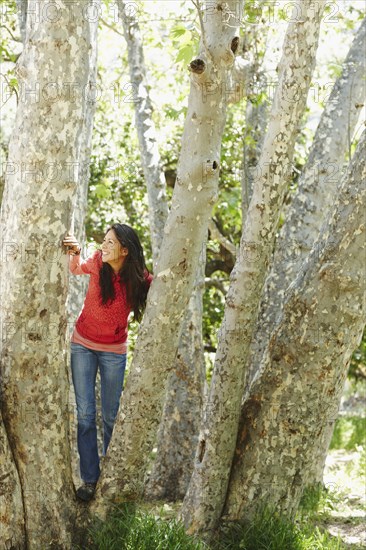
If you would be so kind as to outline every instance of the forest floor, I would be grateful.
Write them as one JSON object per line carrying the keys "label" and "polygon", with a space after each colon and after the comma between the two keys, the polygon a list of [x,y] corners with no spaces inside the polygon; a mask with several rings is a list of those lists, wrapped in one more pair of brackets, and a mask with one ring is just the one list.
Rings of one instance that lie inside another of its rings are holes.
{"label": "forest floor", "polygon": [[326,528],[332,535],[339,536],[347,547],[354,550],[366,547],[366,448],[365,444],[366,432],[365,424],[366,406],[366,383],[358,384],[356,392],[354,386],[348,385],[341,403],[339,418],[337,422],[343,425],[337,433],[337,425],[332,441],[331,447],[326,460],[324,475],[324,484],[333,497],[323,511],[317,516],[320,520],[319,526]]}

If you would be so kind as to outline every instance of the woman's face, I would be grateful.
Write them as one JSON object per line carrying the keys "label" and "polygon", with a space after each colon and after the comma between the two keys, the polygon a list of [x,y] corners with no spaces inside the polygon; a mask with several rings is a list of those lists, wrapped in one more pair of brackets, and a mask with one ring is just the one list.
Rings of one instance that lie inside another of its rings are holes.
{"label": "woman's face", "polygon": [[112,263],[116,263],[123,262],[128,253],[128,248],[122,247],[116,236],[114,230],[109,230],[105,236],[101,247],[102,253],[102,258],[103,262]]}

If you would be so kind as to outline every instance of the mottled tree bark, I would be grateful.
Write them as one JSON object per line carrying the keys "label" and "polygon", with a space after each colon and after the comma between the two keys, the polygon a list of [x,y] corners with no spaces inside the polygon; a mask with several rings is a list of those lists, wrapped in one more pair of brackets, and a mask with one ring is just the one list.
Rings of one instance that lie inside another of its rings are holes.
{"label": "mottled tree bark", "polygon": [[168,214],[168,209],[166,197],[166,187],[158,149],[156,129],[152,116],[153,109],[148,89],[141,34],[137,18],[131,7],[131,3],[124,0],[117,0],[119,14],[123,24],[124,36],[126,40],[130,75],[130,81],[133,91],[133,98],[135,109],[135,118],[140,148],[141,161],[148,194],[150,229],[153,253],[154,265],[157,261],[163,237],[163,230]]}
{"label": "mottled tree bark", "polygon": [[347,367],[351,354],[360,341],[366,320],[366,306],[364,295],[366,289],[365,266],[366,152],[366,132],[364,131],[352,162],[349,173],[345,177],[338,197],[306,261],[292,284],[279,321],[271,336],[269,346],[243,405],[236,450],[225,509],[225,517],[231,520],[250,518],[261,504],[274,505],[278,512],[293,516],[297,509],[302,492],[313,466],[314,451],[327,429],[328,423],[334,421],[347,373]]}
{"label": "mottled tree bark", "polygon": [[18,473],[8,439],[5,427],[3,423],[1,412],[0,413],[0,521],[1,533],[0,548],[23,548],[25,539],[25,531],[24,512],[21,487]]}
{"label": "mottled tree bark", "polygon": [[73,537],[76,509],[71,473],[68,434],[68,385],[65,356],[67,271],[67,260],[61,249],[61,240],[68,228],[74,194],[78,180],[78,166],[85,112],[85,90],[89,77],[89,54],[92,24],[82,11],[90,3],[72,4],[59,0],[58,5],[58,19],[42,16],[27,19],[27,41],[17,64],[17,72],[20,83],[20,95],[14,130],[10,141],[6,183],[1,211],[1,238],[2,254],[0,287],[2,310],[1,367],[2,389],[2,415],[20,481],[24,508],[25,532],[24,547],[38,549],[44,547],[69,548]]}
{"label": "mottled tree bark", "polygon": [[165,499],[171,501],[183,499],[186,492],[193,469],[194,456],[197,443],[201,419],[205,388],[205,364],[203,352],[202,331],[202,304],[204,288],[204,278],[205,260],[201,258],[198,274],[195,281],[193,292],[184,319],[177,355],[174,364],[174,370],[169,376],[162,419],[159,428],[157,440],[157,453],[144,495],[151,499]]}
{"label": "mottled tree bark", "polygon": [[16,0],[17,11],[18,13],[19,28],[21,36],[24,45],[26,38],[26,28],[27,18],[28,0]]}
{"label": "mottled tree bark", "polygon": [[[202,410],[204,365],[202,337],[202,284],[198,275],[185,317],[177,355],[173,362],[175,367],[168,380],[163,413],[156,443],[157,449],[156,456],[145,492],[147,498],[166,498],[172,500],[183,498],[192,470],[192,454],[197,439],[198,425]],[[138,135],[142,165],[148,193],[150,228],[154,264],[155,266],[161,249],[164,227],[168,214],[165,186],[165,180],[158,148],[155,125],[152,117],[153,109],[149,93],[143,49],[143,42],[137,18],[126,1],[120,0],[118,6],[126,40],[130,73],[130,81],[133,91],[136,124]]]}
{"label": "mottled tree bark", "polygon": [[349,147],[349,138],[354,132],[365,97],[366,62],[364,53],[366,49],[366,18],[358,30],[342,68],[342,73],[336,82],[321,117],[306,164],[299,180],[298,187],[287,213],[285,221],[278,237],[270,273],[267,278],[262,298],[258,322],[249,362],[251,375],[255,373],[261,362],[261,358],[268,343],[269,336],[276,318],[281,312],[288,286],[292,282],[316,239],[327,212],[333,203]]}
{"label": "mottled tree bark", "polygon": [[245,367],[261,294],[266,274],[292,158],[296,134],[304,111],[318,44],[319,31],[324,2],[315,3],[309,1],[295,4],[295,13],[302,11],[301,21],[298,16],[289,25],[284,42],[283,53],[279,68],[279,84],[274,98],[267,131],[258,165],[258,175],[254,183],[253,195],[247,215],[241,241],[239,254],[230,278],[230,285],[226,300],[224,318],[220,331],[219,342],[206,409],[205,420],[202,426],[193,475],[182,507],[181,516],[189,532],[200,532],[209,534],[215,527],[220,517],[226,494],[239,423],[241,401],[245,385]]}
{"label": "mottled tree bark", "polygon": [[[85,113],[81,135],[80,151],[78,165],[78,182],[75,199],[75,203],[71,213],[72,215],[68,227],[69,232],[74,234],[85,252],[84,257],[90,256],[92,251],[85,250],[85,221],[87,209],[87,201],[90,173],[90,164],[94,116],[96,107],[97,63],[97,44],[98,22],[91,26],[91,41],[89,53],[90,58],[89,80],[85,88],[86,96]],[[68,328],[67,341],[68,345],[77,318],[82,308],[89,281],[88,277],[69,276],[69,289],[66,306],[67,310]],[[78,466],[79,460],[76,443],[77,437],[77,418],[75,398],[70,369],[68,360],[68,370],[70,390],[70,442],[74,480],[78,484],[80,479]],[[98,436],[98,445],[101,453],[102,447],[102,418],[100,412],[97,416]],[[96,397],[99,411],[101,411],[100,380],[100,375],[98,370],[96,385]]]}
{"label": "mottled tree bark", "polygon": [[107,509],[108,502],[118,495],[137,495],[141,492],[152,444],[161,415],[166,379],[176,353],[183,315],[191,295],[202,246],[207,235],[208,218],[217,192],[221,142],[226,110],[226,95],[223,85],[228,69],[233,63],[239,35],[239,22],[235,16],[237,4],[234,0],[225,3],[215,2],[206,8],[203,38],[198,57],[190,63],[191,85],[188,111],[182,141],[182,147],[170,214],[164,230],[164,238],[154,280],[150,289],[146,311],[140,328],[138,340],[123,398],[123,404],[119,412],[92,511],[103,517]]}

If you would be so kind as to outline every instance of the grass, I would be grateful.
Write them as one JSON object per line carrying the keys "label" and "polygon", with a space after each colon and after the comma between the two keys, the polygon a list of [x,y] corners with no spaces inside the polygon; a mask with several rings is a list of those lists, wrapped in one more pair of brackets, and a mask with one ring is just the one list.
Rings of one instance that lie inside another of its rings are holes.
{"label": "grass", "polygon": [[[126,503],[116,507],[105,523],[97,522],[90,531],[89,544],[83,548],[103,550],[338,550],[349,549],[358,550],[365,547],[343,543],[339,537],[332,536],[327,530],[332,523],[349,524],[361,524],[364,518],[357,514],[348,496],[358,492],[349,488],[351,482],[357,483],[364,478],[366,465],[366,419],[354,416],[342,416],[337,419],[329,453],[347,455],[347,462],[343,460],[341,469],[330,472],[347,479],[346,489],[336,476],[335,481],[327,484],[327,488],[320,484],[309,487],[304,491],[296,518],[293,522],[279,515],[273,510],[264,507],[250,523],[242,524],[232,522],[222,524],[215,537],[209,545],[198,539],[187,535],[182,524],[176,520],[179,503],[172,505],[141,503],[137,506],[131,503]],[[359,501],[356,505],[362,515],[363,504]]]}
{"label": "grass", "polygon": [[172,518],[164,519],[150,511],[144,511],[131,504],[124,503],[115,508],[106,522],[96,522],[90,531],[90,542],[86,548],[102,550],[319,550],[341,550],[345,548],[340,540],[319,529],[298,521],[294,522],[280,516],[274,511],[267,508],[262,509],[249,524],[241,524],[232,522],[222,525],[210,545],[198,539],[187,535],[182,524]]}
{"label": "grass", "polygon": [[325,487],[320,482],[311,486],[305,488],[300,503],[298,515],[303,518],[311,518],[315,519],[321,517],[328,516],[331,511],[335,510],[342,501],[342,495],[337,491]]}
{"label": "grass", "polygon": [[140,510],[134,505],[130,503],[125,503],[116,507],[110,515],[107,522],[97,522],[90,532],[91,544],[87,548],[102,550],[203,550],[207,547],[200,541],[186,535],[183,525],[173,519],[165,520],[150,513]]}
{"label": "grass", "polygon": [[239,524],[227,525],[222,528],[218,541],[212,545],[214,550],[314,550],[322,549],[325,550],[341,550],[345,548],[342,544],[341,540],[333,537],[326,532],[322,532],[317,526],[313,527],[297,520],[293,522],[285,517],[281,517],[275,510],[265,507],[257,513],[253,520],[248,524]]}

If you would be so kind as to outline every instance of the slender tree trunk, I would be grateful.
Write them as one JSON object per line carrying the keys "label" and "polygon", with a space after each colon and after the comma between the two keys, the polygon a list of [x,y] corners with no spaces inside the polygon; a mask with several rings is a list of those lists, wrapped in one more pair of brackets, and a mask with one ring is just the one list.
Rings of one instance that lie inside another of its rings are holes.
{"label": "slender tree trunk", "polygon": [[343,181],[339,196],[309,256],[292,285],[277,326],[273,332],[260,369],[252,383],[249,394],[243,405],[236,450],[225,509],[225,517],[231,520],[250,518],[261,504],[275,505],[277,512],[294,515],[309,474],[313,467],[314,450],[327,430],[328,423],[334,421],[347,373],[347,365],[353,351],[360,341],[366,320],[366,306],[364,298],[366,286],[364,257],[365,253],[366,166],[366,134],[364,130],[349,172]]}
{"label": "slender tree trunk", "polygon": [[365,94],[366,63],[364,54],[366,47],[366,18],[357,32],[342,69],[342,73],[335,84],[320,120],[309,155],[308,160],[299,180],[297,191],[288,210],[285,222],[276,243],[276,248],[270,273],[266,280],[257,327],[249,363],[252,377],[258,368],[274,323],[282,309],[288,287],[295,277],[318,235],[327,211],[333,203],[349,146],[348,137],[352,135],[360,115],[360,109],[363,105]]}
{"label": "slender tree trunk", "polygon": [[184,498],[193,469],[194,454],[197,443],[202,413],[205,385],[205,364],[203,352],[202,331],[202,303],[204,288],[204,280],[205,260],[201,258],[198,275],[195,281],[195,286],[184,319],[177,356],[174,362],[175,367],[168,380],[164,409],[157,439],[157,451],[152,472],[149,478],[145,494],[148,498],[175,501]]}
{"label": "slender tree trunk", "polygon": [[245,367],[260,298],[275,234],[292,157],[297,129],[304,111],[316,55],[321,16],[324,8],[324,2],[309,2],[296,3],[294,9],[297,14],[302,11],[302,19],[289,24],[284,43],[283,55],[280,63],[279,80],[259,163],[259,175],[254,184],[253,195],[244,226],[239,255],[231,275],[231,283],[226,299],[224,318],[220,332],[219,342],[206,410],[205,420],[201,431],[194,471],[181,513],[182,518],[190,532],[201,532],[209,534],[215,527],[220,517],[226,494],[239,423],[241,400],[245,385]]}
{"label": "slender tree trunk", "polygon": [[127,47],[130,76],[130,80],[133,91],[136,124],[140,148],[141,161],[148,193],[150,228],[152,243],[154,265],[156,264],[162,241],[164,227],[168,214],[168,209],[166,197],[166,188],[163,171],[160,165],[160,158],[157,141],[157,135],[152,116],[153,110],[147,85],[147,81],[143,50],[143,43],[137,18],[131,9],[131,3],[124,0],[117,0],[119,15],[122,20]]}
{"label": "slender tree trunk", "polygon": [[[241,187],[242,193],[242,225],[244,226],[249,206],[253,191],[255,176],[259,160],[268,121],[269,109],[268,102],[258,104],[254,104],[247,98],[245,124],[245,133],[243,151],[243,163]],[[265,90],[267,83],[265,76],[259,73],[258,69],[255,84],[258,88],[257,93]],[[249,143],[246,142],[249,137]]]}
{"label": "slender tree trunk", "polygon": [[81,135],[85,113],[85,90],[89,77],[89,53],[92,25],[80,10],[90,3],[70,4],[60,0],[58,4],[58,20],[42,17],[29,19],[25,47],[18,61],[17,69],[21,92],[14,130],[10,141],[6,183],[1,211],[1,241],[2,249],[1,278],[2,328],[6,331],[1,340],[1,373],[3,389],[2,412],[7,435],[21,483],[24,511],[26,547],[32,549],[47,547],[70,548],[74,529],[76,509],[71,473],[68,434],[68,385],[65,356],[67,271],[67,260],[61,250],[61,239],[66,232],[71,215],[72,199],[78,180],[77,164],[80,157]]}
{"label": "slender tree trunk", "polygon": [[[82,131],[78,167],[78,183],[76,191],[75,203],[70,221],[67,229],[75,235],[80,244],[84,249],[86,236],[85,231],[85,221],[87,210],[87,201],[90,173],[90,164],[94,117],[96,106],[95,96],[97,81],[97,41],[98,25],[96,21],[91,28],[91,46],[89,52],[90,74],[88,83],[85,92],[86,105]],[[66,304],[68,323],[68,343],[78,316],[82,308],[89,281],[87,277],[69,276],[69,290]],[[78,483],[80,478],[78,469],[79,461],[76,442],[77,438],[77,416],[74,389],[72,383],[70,367],[70,357],[68,353],[68,371],[70,391],[70,442],[74,480]],[[103,430],[101,412],[97,415],[98,437],[99,450],[102,451],[102,436]],[[100,381],[100,375],[98,370],[96,385],[97,410],[101,411]],[[86,250],[84,257],[90,255]]]}
{"label": "slender tree trunk", "polygon": [[154,280],[149,293],[147,308],[141,325],[137,344],[121,407],[116,422],[98,489],[97,498],[91,510],[103,517],[109,503],[118,493],[122,495],[138,495],[143,487],[142,478],[146,470],[152,443],[161,414],[166,378],[176,352],[183,315],[191,295],[201,250],[207,234],[208,219],[217,192],[221,142],[225,119],[226,96],[222,84],[225,80],[227,69],[233,63],[238,44],[239,21],[235,17],[237,3],[233,0],[225,3],[215,2],[207,7],[202,44],[197,58],[190,63],[191,85],[188,110],[182,142],[182,148],[170,214],[164,230],[164,238]]}
{"label": "slender tree trunk", "polygon": [[17,11],[18,13],[19,28],[23,44],[24,45],[25,44],[26,36],[27,15],[28,5],[28,0],[16,0]]}
{"label": "slender tree trunk", "polygon": [[0,548],[23,548],[25,537],[25,531],[24,512],[21,486],[18,473],[8,439],[5,427],[2,420],[2,416],[0,411],[0,521],[1,533]]}
{"label": "slender tree trunk", "polygon": [[[157,438],[157,451],[149,484],[144,494],[149,498],[168,498],[172,500],[183,498],[192,470],[192,451],[195,447],[198,431],[198,424],[202,408],[204,363],[202,337],[202,282],[199,276],[195,283],[184,321],[177,356],[174,360],[174,369],[168,380],[163,414]],[[158,149],[156,129],[152,118],[153,110],[148,88],[143,49],[143,42],[137,19],[126,2],[121,0],[118,4],[127,46],[130,74],[130,80],[134,93],[135,116],[142,163],[148,194],[150,225],[154,266],[156,264],[161,247],[164,227],[168,214],[168,209],[165,190],[165,181]]]}

